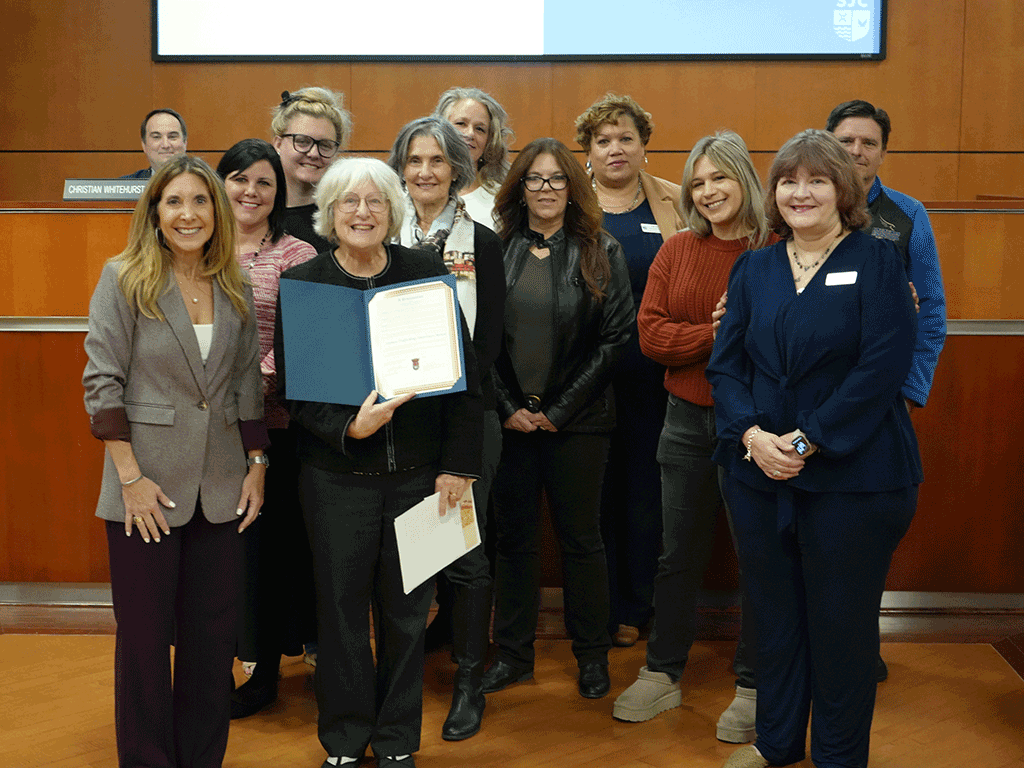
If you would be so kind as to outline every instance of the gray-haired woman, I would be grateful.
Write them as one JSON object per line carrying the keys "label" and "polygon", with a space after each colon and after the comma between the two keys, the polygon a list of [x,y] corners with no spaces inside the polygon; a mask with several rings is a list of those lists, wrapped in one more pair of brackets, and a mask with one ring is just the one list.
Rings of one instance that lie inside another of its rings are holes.
{"label": "gray-haired woman", "polygon": [[[500,351],[503,331],[505,287],[501,241],[490,229],[472,220],[457,192],[475,179],[470,152],[451,123],[439,117],[423,117],[403,126],[394,144],[388,164],[403,177],[405,216],[400,232],[401,245],[440,253],[449,272],[456,276],[459,304],[469,329],[480,372],[484,406],[481,478],[474,483],[474,498],[481,535],[485,532],[487,499],[501,453],[501,431],[490,370]],[[451,708],[441,732],[444,740],[465,740],[479,731],[485,702],[481,680],[490,624],[491,580],[489,563],[481,545],[444,569],[439,578],[448,580],[453,588],[451,619],[439,617],[434,622],[450,622],[453,641],[453,656],[458,666]]]}
{"label": "gray-haired woman", "polygon": [[[319,739],[329,755],[326,765],[356,764],[371,744],[380,768],[415,768],[412,754],[419,748],[422,717],[423,635],[431,599],[429,583],[404,593],[394,525],[396,517],[435,492],[452,506],[479,474],[481,412],[475,355],[467,345],[465,351],[467,391],[414,399],[410,393],[379,404],[373,390],[360,407],[294,400],[288,402],[300,462],[299,493],[311,543],[317,591],[319,653],[315,679]],[[402,194],[399,179],[382,161],[367,158],[346,158],[333,164],[317,187],[316,231],[338,246],[286,272],[283,278],[336,285],[363,290],[446,274],[440,259],[390,243],[402,225]],[[279,311],[275,344],[279,395],[285,396],[288,346],[280,333],[287,316],[288,306]],[[367,612],[372,602],[375,648],[371,649]]]}
{"label": "gray-haired woman", "polygon": [[476,87],[453,87],[442,93],[433,114],[452,123],[465,142],[476,170],[475,176],[459,193],[474,220],[494,230],[493,212],[494,198],[509,169],[508,146],[514,139],[514,133],[509,126],[509,116],[500,103],[491,95]]}

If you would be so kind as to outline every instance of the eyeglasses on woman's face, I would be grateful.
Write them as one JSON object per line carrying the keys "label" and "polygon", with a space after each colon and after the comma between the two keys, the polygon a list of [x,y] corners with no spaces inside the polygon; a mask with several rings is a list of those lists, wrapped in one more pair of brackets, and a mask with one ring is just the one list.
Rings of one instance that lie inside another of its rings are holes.
{"label": "eyeglasses on woman's face", "polygon": [[340,143],[337,141],[326,139],[317,140],[310,136],[299,133],[284,133],[281,138],[291,138],[293,148],[300,153],[308,153],[315,145],[320,156],[326,159],[334,156],[340,147]]}
{"label": "eyeglasses on woman's face", "polygon": [[555,174],[549,177],[545,177],[538,175],[533,174],[523,177],[523,184],[528,191],[535,192],[541,191],[546,183],[553,191],[560,191],[566,189],[568,182],[568,177],[564,174]]}
{"label": "eyeglasses on woman's face", "polygon": [[358,197],[357,195],[348,195],[336,204],[337,209],[343,213],[355,213],[360,207],[362,203],[365,203],[367,208],[371,213],[378,214],[386,212],[389,205],[388,200],[376,196],[365,198]]}

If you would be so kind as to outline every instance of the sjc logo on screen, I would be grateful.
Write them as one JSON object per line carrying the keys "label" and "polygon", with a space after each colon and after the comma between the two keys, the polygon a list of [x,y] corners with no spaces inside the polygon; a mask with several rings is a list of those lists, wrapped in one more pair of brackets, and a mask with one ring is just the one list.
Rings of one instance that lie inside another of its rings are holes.
{"label": "sjc logo on screen", "polygon": [[836,0],[836,4],[833,14],[833,24],[835,33],[841,38],[849,42],[856,41],[864,37],[871,31],[871,6],[868,0]]}

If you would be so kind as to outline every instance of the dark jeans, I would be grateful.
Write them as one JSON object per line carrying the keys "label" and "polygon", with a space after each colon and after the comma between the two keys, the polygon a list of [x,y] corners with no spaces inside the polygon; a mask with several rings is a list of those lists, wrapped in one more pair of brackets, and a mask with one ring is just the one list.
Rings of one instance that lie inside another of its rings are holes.
{"label": "dark jeans", "polygon": [[[681,677],[696,635],[698,590],[712,553],[716,517],[723,504],[718,477],[718,466],[711,461],[717,442],[713,407],[696,405],[670,394],[657,456],[661,465],[663,520],[663,550],[655,583],[656,620],[647,645],[647,665],[650,670],[666,673],[676,681]],[[734,661],[734,667],[742,686],[754,688],[754,681],[747,646],[752,644],[752,625],[745,621]]]}
{"label": "dark jeans", "polygon": [[812,493],[787,489],[793,495],[794,525],[779,533],[777,523],[778,495],[757,491],[727,475],[724,488],[732,510],[740,561],[746,575],[750,612],[756,626],[758,649],[757,749],[772,765],[787,765],[804,759],[807,728],[812,704],[811,754],[816,768],[862,768],[867,767],[879,648],[878,613],[892,554],[908,528],[916,508],[917,487],[877,493]]}
{"label": "dark jeans", "polygon": [[271,447],[268,452],[271,463],[266,475],[265,499],[260,516],[247,530],[242,538],[245,549],[245,592],[241,611],[237,653],[238,658],[250,661],[267,660],[275,677],[280,654],[300,655],[304,643],[316,641],[315,599],[310,548],[298,496],[298,466],[293,432],[285,429],[274,429],[270,431]]}
{"label": "dark jeans", "polygon": [[609,439],[607,435],[536,431],[530,434],[504,429],[502,458],[495,483],[494,496],[497,533],[496,596],[494,631],[498,659],[519,668],[532,668],[539,608],[541,511],[540,498],[541,488],[547,489],[553,526],[562,550],[563,593],[566,625],[578,663],[606,663],[611,642],[607,629],[609,610],[608,583],[604,549],[599,528],[599,504],[602,478],[607,460]]}
{"label": "dark jeans", "polygon": [[[117,622],[115,658],[115,723],[120,767],[151,766],[155,768],[220,768],[226,751],[230,718],[230,678],[234,655],[237,612],[241,592],[242,536],[237,533],[238,522],[210,524],[198,504],[190,521],[146,545],[137,529],[127,538],[123,522],[106,522],[114,613]],[[173,687],[169,648],[175,644]]]}
{"label": "dark jeans", "polygon": [[611,609],[609,628],[613,633],[619,624],[642,627],[650,620],[653,610],[654,586],[662,535],[662,504],[658,462],[656,456],[659,438],[665,418],[667,393],[663,386],[664,370],[661,366],[648,365],[629,369],[615,378],[614,385],[618,423],[611,437],[609,459],[603,485],[601,523],[609,574]]}
{"label": "dark jeans", "polygon": [[[395,518],[433,493],[437,469],[432,467],[385,475],[335,474],[304,464],[299,473],[300,498],[310,536],[316,585],[319,649],[314,685],[319,709],[318,732],[321,743],[330,756],[362,757],[371,742],[375,755],[386,756],[413,753],[419,748],[422,714],[423,660],[423,635],[431,599],[430,580],[405,595],[394,527]],[[370,641],[368,610],[373,608],[376,667]]]}

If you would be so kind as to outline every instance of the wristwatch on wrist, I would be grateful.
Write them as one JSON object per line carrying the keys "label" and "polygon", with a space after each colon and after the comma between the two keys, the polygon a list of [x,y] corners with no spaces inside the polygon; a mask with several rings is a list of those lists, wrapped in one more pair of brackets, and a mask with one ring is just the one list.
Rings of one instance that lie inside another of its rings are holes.
{"label": "wristwatch on wrist", "polygon": [[270,463],[268,457],[265,454],[261,455],[251,456],[247,458],[247,465],[251,467],[255,464],[261,464],[269,468]]}

